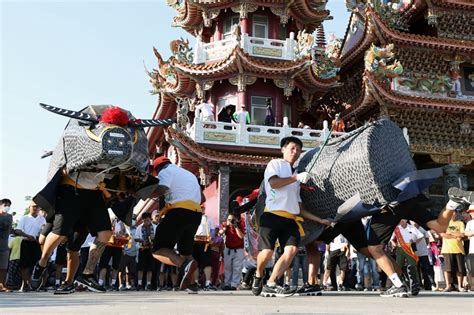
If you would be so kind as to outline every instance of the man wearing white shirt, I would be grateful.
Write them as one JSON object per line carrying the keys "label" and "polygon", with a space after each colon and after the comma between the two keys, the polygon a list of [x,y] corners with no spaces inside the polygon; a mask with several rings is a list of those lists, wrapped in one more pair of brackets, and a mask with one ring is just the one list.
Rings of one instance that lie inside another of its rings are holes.
{"label": "man wearing white shirt", "polygon": [[[344,290],[343,283],[345,278],[347,267],[347,260],[348,248],[349,244],[346,238],[340,233],[329,245],[329,263],[327,268],[330,272],[331,283],[334,291],[337,290],[342,291]],[[340,284],[337,283],[336,270],[336,266],[339,266],[340,274]]]}
{"label": "man wearing white shirt", "polygon": [[[197,268],[197,263],[192,256],[195,234],[201,222],[202,214],[201,203],[205,201],[205,198],[201,191],[199,184],[195,175],[190,172],[171,163],[168,158],[162,156],[155,159],[153,165],[153,169],[159,181],[158,186],[152,197],[159,197],[164,195],[165,207],[162,208],[160,212],[162,219],[158,226],[153,244],[153,256],[164,264],[171,265],[179,267],[182,278],[180,289],[185,290],[189,293],[197,293],[199,287],[195,282],[195,272]],[[175,245],[177,245],[178,255],[174,249]]]}
{"label": "man wearing white shirt", "polygon": [[415,285],[410,285],[412,293],[412,295],[417,295],[419,291],[419,275],[417,269],[417,264],[419,259],[415,252],[416,250],[416,242],[424,237],[421,232],[410,224],[404,219],[402,219],[397,227],[396,227],[391,239],[392,244],[396,249],[396,261],[399,266],[404,267],[406,262],[406,272],[409,279]]}
{"label": "man wearing white shirt", "polygon": [[15,235],[24,237],[21,246],[20,267],[23,284],[20,290],[22,292],[26,292],[31,289],[30,280],[30,271],[41,256],[41,248],[37,239],[43,226],[46,222],[45,218],[39,215],[39,206],[32,201],[29,206],[29,214],[22,217],[17,227],[14,232]]}
{"label": "man wearing white shirt", "polygon": [[[297,252],[301,236],[304,232],[300,222],[305,218],[329,226],[331,222],[311,214],[303,208],[300,196],[300,183],[304,184],[311,178],[307,172],[297,174],[293,168],[294,164],[299,157],[303,146],[301,140],[295,137],[287,137],[282,139],[280,144],[283,159],[274,159],[267,165],[264,175],[264,180],[266,195],[265,210],[260,219],[260,228],[259,253],[257,257],[257,268],[252,287],[252,294],[257,295],[283,297],[293,295],[297,290],[276,285],[276,280],[281,277],[288,268]],[[262,276],[268,261],[272,258],[277,239],[284,252],[275,264],[267,284],[263,287]]]}
{"label": "man wearing white shirt", "polygon": [[213,105],[206,102],[203,102],[195,107],[195,113],[199,118],[200,121],[214,121],[214,109]]}
{"label": "man wearing white shirt", "polygon": [[416,241],[416,254],[419,258],[418,267],[422,272],[424,289],[427,290],[435,290],[434,272],[433,267],[430,263],[428,256],[428,245],[427,241],[430,237],[429,232],[424,229],[415,222],[410,220],[410,224],[417,229],[424,236]]}

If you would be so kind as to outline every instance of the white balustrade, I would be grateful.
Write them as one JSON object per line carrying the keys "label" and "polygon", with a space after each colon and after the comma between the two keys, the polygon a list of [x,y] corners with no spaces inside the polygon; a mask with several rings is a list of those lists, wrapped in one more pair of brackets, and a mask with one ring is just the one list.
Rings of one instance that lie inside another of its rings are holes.
{"label": "white balustrade", "polygon": [[[194,124],[189,131],[189,135],[195,142],[203,144],[214,144],[236,146],[256,147],[267,148],[279,148],[281,139],[290,136],[297,136],[303,143],[303,150],[311,149],[320,145],[324,142],[329,134],[329,130],[326,123],[326,129],[319,130],[300,128],[292,128],[286,124],[282,127],[240,124],[212,121],[212,122],[195,119]],[[336,137],[345,133],[333,132],[330,137]]]}
{"label": "white balustrade", "polygon": [[[248,36],[245,32],[241,37],[240,44],[243,50],[252,56],[276,59],[285,60],[293,60],[295,57],[294,48],[296,43],[292,35],[285,40],[262,38]],[[194,50],[194,63],[198,64],[223,58],[229,54],[232,49],[236,46],[238,42],[236,36],[232,36],[223,40],[207,43],[203,43],[198,37]]]}

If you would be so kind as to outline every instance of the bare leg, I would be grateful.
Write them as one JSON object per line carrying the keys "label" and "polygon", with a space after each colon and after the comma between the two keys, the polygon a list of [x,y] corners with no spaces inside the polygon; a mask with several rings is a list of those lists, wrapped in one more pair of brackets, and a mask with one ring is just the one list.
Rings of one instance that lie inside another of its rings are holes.
{"label": "bare leg", "polygon": [[446,230],[452,217],[454,210],[448,209],[446,208],[441,211],[436,220],[432,220],[428,222],[427,221],[427,226],[431,229],[435,230],[438,233],[442,233],[446,232]]}
{"label": "bare leg", "polygon": [[83,272],[84,275],[88,276],[93,275],[98,262],[105,248],[107,242],[110,238],[112,234],[112,231],[100,231],[97,236],[90,248],[88,260]]}
{"label": "bare leg", "polygon": [[273,254],[273,250],[267,249],[263,249],[265,250],[260,251],[257,257],[257,266],[256,270],[255,277],[259,278],[263,278],[264,270],[268,262],[272,258]]}
{"label": "bare leg", "polygon": [[317,247],[317,242],[312,242],[306,246],[306,250],[308,262],[308,283],[311,285],[315,285],[318,283],[317,278],[320,262],[321,257],[321,253],[317,250],[316,245]]}
{"label": "bare leg", "polygon": [[[176,253],[173,249],[164,248],[160,248],[160,249],[156,251],[153,253],[153,257],[163,263],[174,266],[181,267],[185,260],[185,257]],[[191,258],[193,257],[191,256],[186,256]]]}
{"label": "bare leg", "polygon": [[298,252],[298,248],[296,246],[290,245],[289,246],[285,246],[284,251],[282,255],[278,260],[274,266],[272,273],[268,281],[271,284],[276,282],[276,280],[282,276],[285,270],[287,270],[297,252]]}
{"label": "bare leg", "polygon": [[49,233],[44,241],[44,245],[42,250],[42,254],[40,259],[37,263],[42,267],[46,267],[48,261],[53,252],[58,246],[61,242],[65,240],[67,238],[64,236],[58,235],[52,232],[50,233]]}
{"label": "bare leg", "polygon": [[74,280],[75,275],[79,267],[79,252],[77,251],[68,251],[67,258],[67,267],[66,278],[65,280],[68,284],[72,284]]}

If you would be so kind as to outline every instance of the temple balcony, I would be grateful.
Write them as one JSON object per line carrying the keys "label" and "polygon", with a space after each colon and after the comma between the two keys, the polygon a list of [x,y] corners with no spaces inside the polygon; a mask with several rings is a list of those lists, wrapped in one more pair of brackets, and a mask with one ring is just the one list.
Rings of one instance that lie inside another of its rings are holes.
{"label": "temple balcony", "polygon": [[270,39],[268,38],[252,37],[245,33],[243,33],[239,41],[235,35],[219,41],[204,43],[198,39],[194,50],[194,64],[199,64],[224,58],[232,51],[237,44],[240,44],[240,47],[251,56],[258,57],[282,60],[294,60],[296,56],[295,51],[296,41],[294,38],[294,33],[290,33],[290,37],[285,40]]}
{"label": "temple balcony", "polygon": [[280,149],[280,142],[284,137],[295,136],[299,138],[303,143],[303,151],[309,149],[315,148],[323,143],[329,134],[332,138],[345,134],[342,132],[330,132],[327,121],[323,122],[324,130],[318,130],[302,128],[292,128],[286,123],[281,127],[230,123],[211,121],[200,121],[195,118],[194,125],[187,131],[190,138],[199,144],[222,145],[238,147],[247,147],[271,149]]}

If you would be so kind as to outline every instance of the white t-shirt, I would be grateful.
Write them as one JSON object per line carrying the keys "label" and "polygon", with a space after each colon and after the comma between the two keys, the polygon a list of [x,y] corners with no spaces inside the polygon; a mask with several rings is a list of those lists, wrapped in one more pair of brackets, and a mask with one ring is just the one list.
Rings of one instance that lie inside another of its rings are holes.
{"label": "white t-shirt", "polygon": [[416,241],[416,254],[418,257],[427,256],[428,256],[428,251],[426,239],[429,238],[429,233],[424,229],[420,226],[419,225],[418,230],[423,236],[417,243]]}
{"label": "white t-shirt", "polygon": [[296,175],[296,171],[293,172],[290,163],[282,159],[275,159],[270,161],[265,170],[264,177],[266,196],[266,207],[270,212],[272,211],[283,210],[296,215],[300,214],[299,202],[301,202],[300,191],[300,183],[296,181],[296,182],[277,189],[271,188],[269,181],[270,177],[277,176],[280,178],[284,178]]}
{"label": "white t-shirt", "polygon": [[[469,254],[474,254],[474,236],[470,236],[469,239]],[[474,219],[471,219],[467,224],[465,228],[465,232],[468,231],[474,231]]]}
{"label": "white t-shirt", "polygon": [[[400,225],[398,225],[399,228],[402,236],[405,242],[411,244],[409,243],[414,243],[419,239],[423,238],[424,237],[422,233],[420,231],[410,224],[407,224],[406,228],[404,228]],[[396,239],[395,234],[394,232],[392,235],[392,239]]]}
{"label": "white t-shirt", "polygon": [[203,215],[201,219],[201,222],[195,234],[195,235],[204,236],[210,236],[212,235],[212,231],[216,228],[214,223],[207,215]]}
{"label": "white t-shirt", "polygon": [[30,215],[26,215],[21,218],[17,228],[25,233],[34,237],[38,236],[41,230],[43,225],[46,224],[46,219],[42,216],[38,215],[34,217]]}
{"label": "white t-shirt", "polygon": [[348,242],[346,238],[341,234],[340,234],[329,244],[330,250],[331,251],[333,251],[341,249],[347,246],[348,244]]}
{"label": "white t-shirt", "polygon": [[158,175],[159,185],[168,187],[169,191],[165,195],[165,203],[174,203],[179,201],[190,200],[198,204],[201,204],[201,192],[199,184],[195,175],[188,171],[173,164],[169,164],[166,168],[161,170]]}
{"label": "white t-shirt", "polygon": [[214,109],[213,105],[212,105],[208,103],[202,103],[199,105],[195,107],[197,108],[195,108],[198,112],[198,113],[200,120],[205,121],[212,121],[214,117],[213,109]]}

